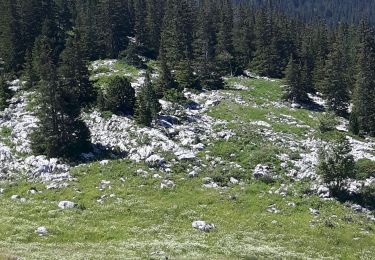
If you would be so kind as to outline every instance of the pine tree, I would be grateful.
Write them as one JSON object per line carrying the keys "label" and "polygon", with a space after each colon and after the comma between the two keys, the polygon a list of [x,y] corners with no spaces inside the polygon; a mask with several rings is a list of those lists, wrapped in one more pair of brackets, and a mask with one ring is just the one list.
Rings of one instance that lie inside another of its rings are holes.
{"label": "pine tree", "polygon": [[11,91],[5,77],[4,73],[0,71],[0,111],[4,110],[8,105],[8,100],[11,96]]}
{"label": "pine tree", "polygon": [[373,101],[375,97],[375,42],[373,30],[363,21],[360,27],[360,41],[358,63],[358,72],[356,85],[354,93],[353,102],[354,106],[353,111],[359,126],[360,131],[367,133],[371,135],[375,135],[375,104]]}
{"label": "pine tree", "polygon": [[286,69],[286,73],[287,91],[285,95],[285,98],[293,102],[304,102],[308,101],[308,98],[306,90],[305,91],[304,86],[301,81],[301,64],[297,61],[294,60],[292,56],[291,56],[288,64]]}
{"label": "pine tree", "polygon": [[157,118],[158,114],[161,109],[161,107],[157,98],[153,85],[151,81],[149,71],[146,74],[145,82],[142,87],[138,95],[136,104],[135,117],[136,122],[141,125],[150,127],[153,120]]}

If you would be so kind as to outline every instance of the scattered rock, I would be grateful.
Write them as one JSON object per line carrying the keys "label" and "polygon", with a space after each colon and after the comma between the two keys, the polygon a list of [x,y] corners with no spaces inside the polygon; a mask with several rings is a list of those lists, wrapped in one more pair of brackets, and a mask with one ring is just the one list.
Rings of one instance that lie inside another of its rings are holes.
{"label": "scattered rock", "polygon": [[257,179],[265,178],[270,177],[271,177],[271,168],[269,166],[265,165],[264,165],[258,164],[260,165],[257,165],[253,172],[253,176]]}
{"label": "scattered rock", "polygon": [[210,232],[211,230],[215,229],[215,225],[213,224],[206,223],[205,221],[195,221],[192,223],[192,227],[199,230],[206,232]]}
{"label": "scattered rock", "polygon": [[38,227],[35,231],[39,236],[43,236],[47,235],[48,232],[46,227],[42,226],[40,227]]}
{"label": "scattered rock", "polygon": [[76,203],[69,201],[62,201],[58,203],[58,207],[62,209],[72,209],[76,207]]}
{"label": "scattered rock", "polygon": [[309,208],[310,213],[315,216],[318,216],[320,214],[319,210],[311,208]]}
{"label": "scattered rock", "polygon": [[175,187],[175,183],[173,181],[169,180],[163,180],[161,183],[160,188],[163,189],[171,189]]}
{"label": "scattered rock", "polygon": [[194,178],[198,176],[198,173],[194,170],[192,171],[187,175],[191,178]]}
{"label": "scattered rock", "polygon": [[16,200],[20,199],[20,196],[18,195],[12,195],[11,198],[11,200]]}
{"label": "scattered rock", "polygon": [[240,184],[239,183],[239,181],[233,177],[230,177],[230,183],[234,185]]}

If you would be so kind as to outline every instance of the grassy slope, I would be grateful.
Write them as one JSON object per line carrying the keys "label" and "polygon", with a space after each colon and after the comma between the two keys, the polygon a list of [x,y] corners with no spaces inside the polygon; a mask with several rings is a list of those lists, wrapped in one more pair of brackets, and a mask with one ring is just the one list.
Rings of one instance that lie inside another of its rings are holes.
{"label": "grassy slope", "polygon": [[[280,183],[270,185],[250,180],[251,170],[257,163],[278,163],[275,153],[281,148],[254,133],[249,122],[257,119],[271,123],[275,131],[290,132],[301,139],[307,132],[281,123],[275,124],[266,118],[270,112],[276,115],[291,115],[307,125],[316,128],[318,123],[308,116],[316,117],[313,112],[302,110],[294,111],[284,108],[276,108],[267,102],[279,100],[281,95],[280,82],[269,82],[261,80],[241,80],[241,84],[257,87],[252,91],[227,91],[258,103],[258,108],[247,108],[236,104],[228,99],[210,112],[212,116],[229,120],[239,136],[227,142],[221,141],[209,145],[206,150],[211,154],[240,164],[245,170],[242,177],[248,181],[242,186],[235,186],[227,189],[215,190],[202,188],[202,178],[213,173],[209,167],[195,179],[187,179],[182,166],[173,176],[176,186],[175,190],[160,190],[160,180],[152,178],[153,172],[147,178],[135,175],[136,170],[145,166],[125,161],[115,161],[103,167],[97,163],[76,168],[73,173],[76,179],[68,188],[56,191],[46,190],[43,185],[26,183],[4,184],[6,191],[0,198],[0,255],[15,255],[30,259],[97,259],[156,258],[166,255],[172,258],[202,259],[271,258],[299,259],[303,258],[368,259],[375,255],[375,225],[335,201],[322,201],[317,198],[303,195],[304,184],[295,184],[293,190],[285,198],[268,192],[272,186],[278,187]],[[203,233],[192,229],[191,224],[193,220],[205,220],[216,225],[217,229],[210,233]],[[80,204],[80,209],[70,210],[59,210],[56,204],[61,200],[71,200]],[[39,226],[46,226],[49,231],[48,237],[40,237],[33,231]],[[14,202],[9,199],[12,194],[18,194],[28,199],[26,203]],[[97,188],[102,180],[111,181],[112,188],[101,191]],[[102,205],[95,201],[103,194],[115,194],[116,198],[107,198]],[[266,208],[274,203],[282,213],[269,213]],[[42,192],[33,196],[26,192],[33,186]],[[310,214],[309,208],[320,209],[320,214],[317,218]],[[287,206],[288,202],[294,202],[296,207]],[[235,195],[237,200],[229,200],[230,195]],[[120,181],[120,177],[126,178],[125,184]],[[231,79],[230,84],[240,80]]]}

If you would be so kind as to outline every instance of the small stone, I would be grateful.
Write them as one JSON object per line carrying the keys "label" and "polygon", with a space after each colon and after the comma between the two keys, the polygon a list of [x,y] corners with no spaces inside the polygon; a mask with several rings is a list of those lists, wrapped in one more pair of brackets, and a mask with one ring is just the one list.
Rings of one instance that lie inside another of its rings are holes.
{"label": "small stone", "polygon": [[230,183],[234,185],[236,185],[240,182],[238,180],[233,177],[230,178]]}
{"label": "small stone", "polygon": [[175,187],[175,183],[173,181],[169,180],[163,180],[161,183],[160,188],[163,189],[173,188]]}
{"label": "small stone", "polygon": [[278,224],[279,223],[275,220],[274,219],[271,223],[274,225]]}
{"label": "small stone", "polygon": [[16,200],[20,199],[20,196],[18,195],[12,195],[11,198],[11,200]]}
{"label": "small stone", "polygon": [[194,170],[195,171],[191,171],[188,175],[190,178],[194,178],[198,176],[198,173]]}
{"label": "small stone", "polygon": [[314,208],[309,208],[309,210],[311,214],[316,216],[320,214],[319,210],[313,209]]}
{"label": "small stone", "polygon": [[102,160],[100,163],[100,165],[104,166],[109,164],[109,160]]}
{"label": "small stone", "polygon": [[210,232],[212,230],[216,228],[214,224],[210,224],[205,222],[206,221],[195,221],[192,223],[192,227],[199,230],[206,232]]}
{"label": "small stone", "polygon": [[62,209],[72,209],[76,207],[76,204],[74,202],[68,201],[61,201],[60,203],[59,201],[58,207]]}
{"label": "small stone", "polygon": [[42,226],[40,227],[38,227],[35,232],[41,236],[43,236],[47,235],[48,231],[47,231],[46,227]]}

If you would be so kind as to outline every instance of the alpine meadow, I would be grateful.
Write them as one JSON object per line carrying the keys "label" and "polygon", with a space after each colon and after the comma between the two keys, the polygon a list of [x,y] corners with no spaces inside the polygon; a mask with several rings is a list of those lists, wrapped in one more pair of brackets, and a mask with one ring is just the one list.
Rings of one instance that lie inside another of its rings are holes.
{"label": "alpine meadow", "polygon": [[0,0],[0,260],[57,259],[332,259],[375,260],[375,1],[369,0]]}

